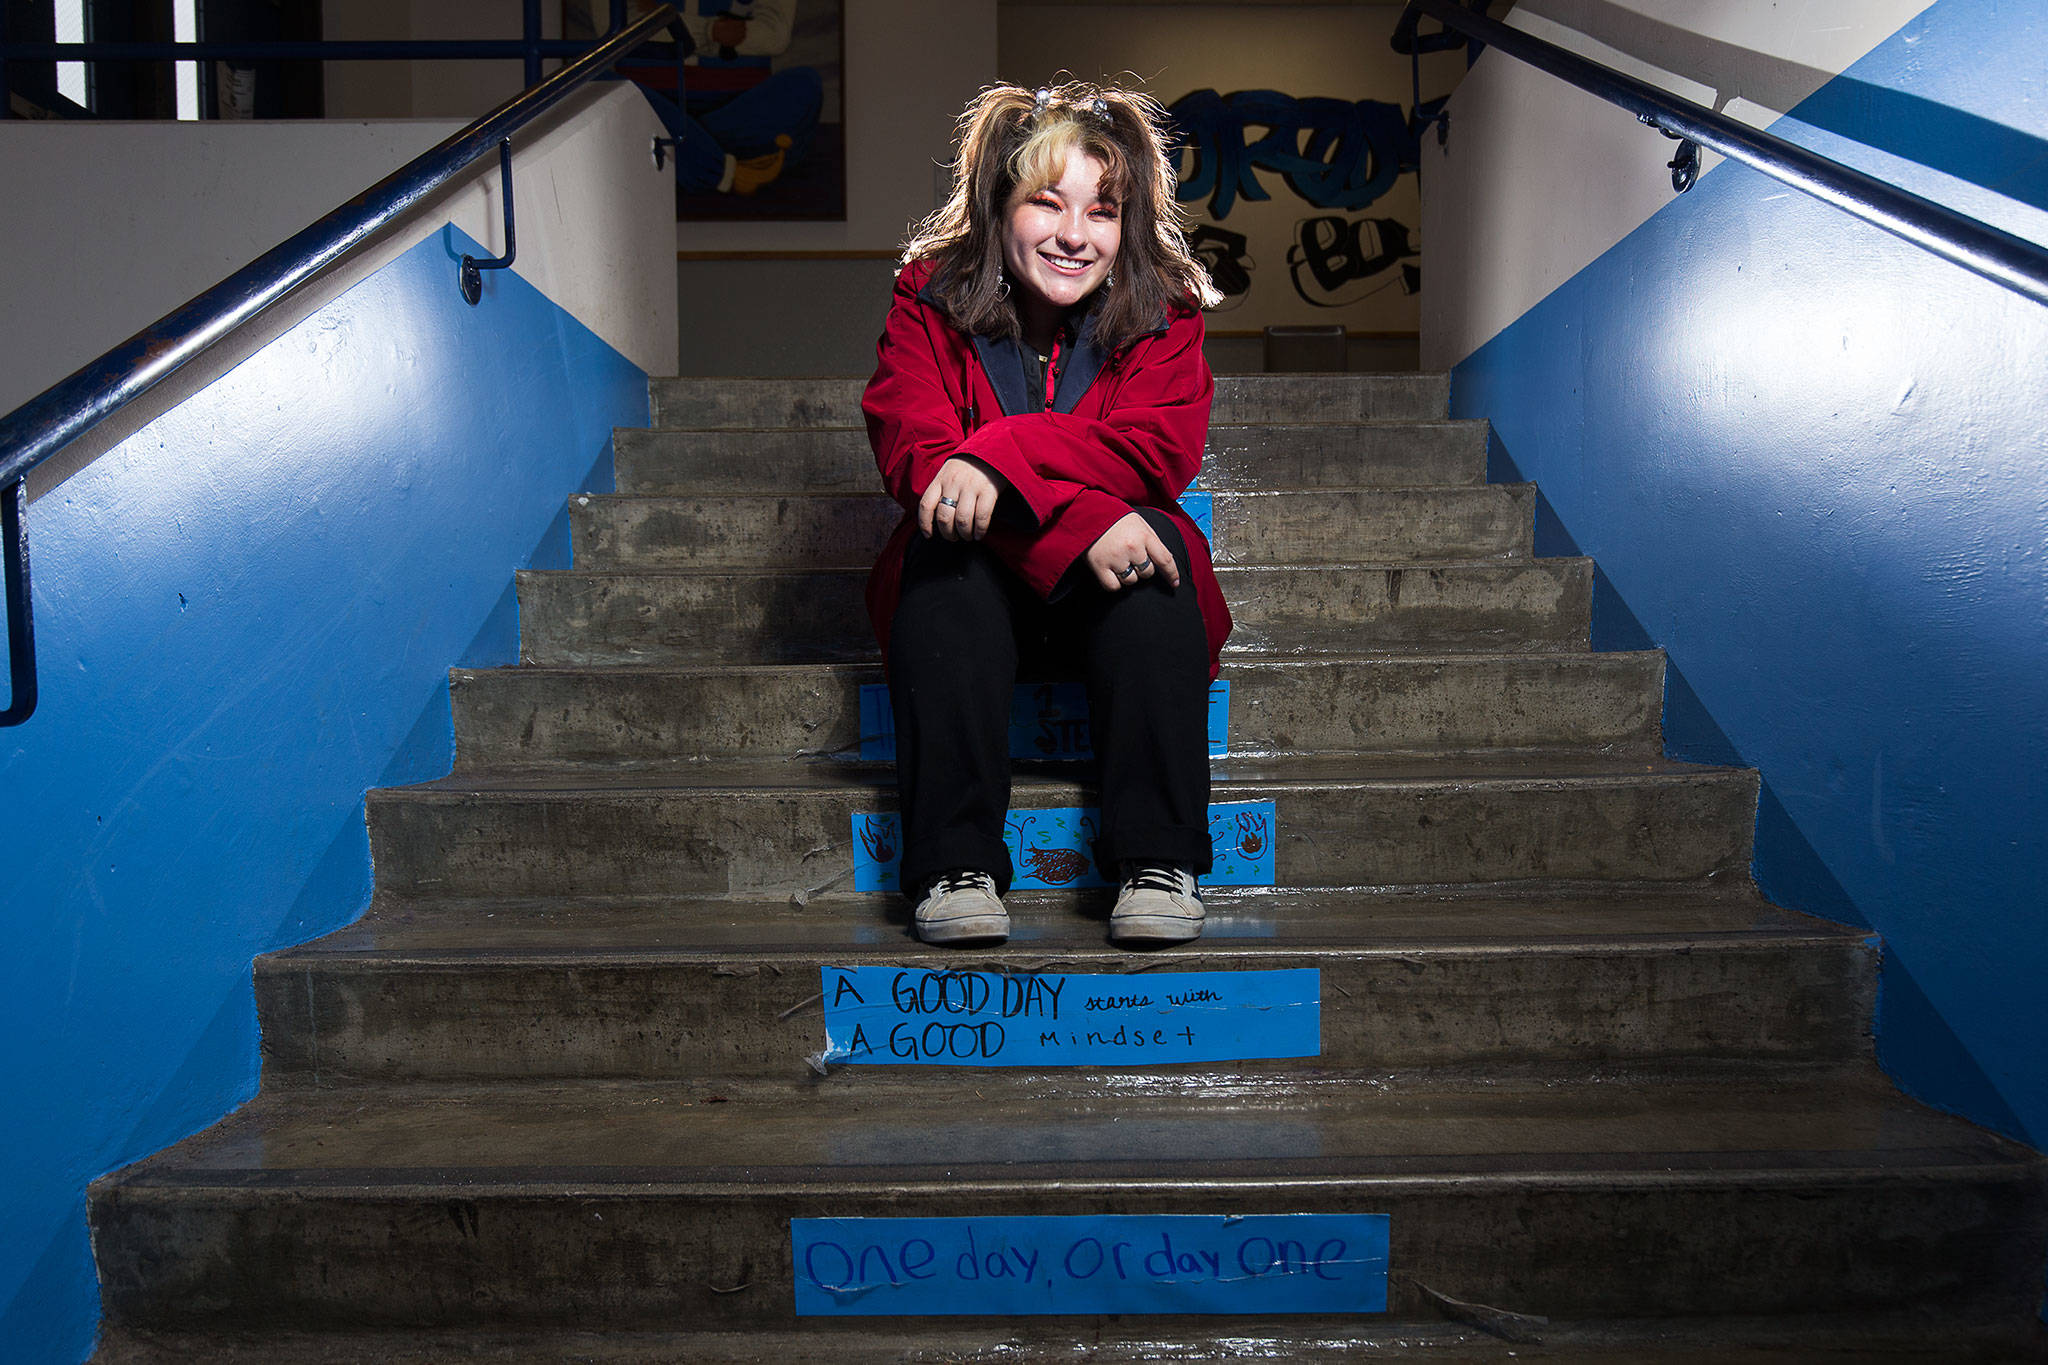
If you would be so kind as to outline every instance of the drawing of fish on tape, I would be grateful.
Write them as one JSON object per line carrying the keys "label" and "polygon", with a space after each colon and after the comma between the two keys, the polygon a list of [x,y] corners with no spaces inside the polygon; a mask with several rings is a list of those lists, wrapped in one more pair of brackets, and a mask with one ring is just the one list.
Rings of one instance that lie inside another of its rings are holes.
{"label": "drawing of fish on tape", "polygon": [[1006,834],[1013,871],[1013,888],[1047,888],[1069,886],[1102,886],[1108,884],[1094,862],[1093,847],[1097,832],[1095,811],[1084,807],[1041,810],[1010,810],[1006,819]]}

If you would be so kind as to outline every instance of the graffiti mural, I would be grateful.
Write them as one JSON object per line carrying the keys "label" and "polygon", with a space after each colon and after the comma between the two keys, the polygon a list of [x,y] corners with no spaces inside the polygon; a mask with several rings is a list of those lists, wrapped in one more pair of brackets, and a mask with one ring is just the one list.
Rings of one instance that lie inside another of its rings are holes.
{"label": "graffiti mural", "polygon": [[[1326,213],[1297,219],[1285,255],[1288,281],[1298,301],[1318,309],[1348,308],[1386,289],[1407,297],[1421,288],[1415,226],[1391,214],[1361,215],[1418,167],[1418,130],[1442,108],[1441,97],[1410,108],[1382,100],[1292,96],[1265,88],[1222,93],[1210,87],[1191,92],[1170,104],[1180,179],[1176,198],[1221,221],[1245,204],[1269,204],[1278,189]],[[1189,233],[1190,245],[1225,299],[1214,311],[1235,310],[1254,295],[1256,265],[1248,235],[1218,222],[1198,222]]]}
{"label": "graffiti mural", "polygon": [[1316,208],[1354,210],[1368,207],[1391,187],[1400,173],[1415,169],[1418,141],[1401,106],[1369,99],[1295,98],[1270,90],[1243,90],[1225,96],[1206,88],[1183,96],[1168,108],[1177,131],[1177,150],[1193,163],[1184,170],[1176,199],[1186,203],[1208,198],[1207,213],[1216,220],[1228,217],[1239,196],[1258,202],[1271,197],[1257,175],[1260,170],[1275,172],[1297,196]]}
{"label": "graffiti mural", "polygon": [[1415,294],[1420,286],[1420,268],[1411,260],[1419,254],[1406,225],[1393,218],[1346,218],[1334,215],[1301,219],[1287,257],[1294,289],[1302,299],[1319,307],[1344,307],[1383,289],[1398,286],[1403,293]]}
{"label": "graffiti mural", "polygon": [[[1211,334],[1236,341],[1256,339],[1264,327],[1339,324],[1351,334],[1361,363],[1403,363],[1421,326],[1422,164],[1436,164],[1439,125],[1430,123],[1465,75],[1470,59],[1463,42],[1438,42],[1430,20],[1401,33],[1404,6],[1388,4],[1279,5],[1099,5],[1069,11],[1086,22],[1049,22],[1039,5],[999,6],[1001,76],[1028,89],[1062,76],[1140,84],[1166,108],[1174,139],[1179,207],[1191,217],[1189,245],[1224,298],[1208,319]],[[1233,363],[1253,361],[1252,347],[1225,345],[1218,350]]]}
{"label": "graffiti mural", "polygon": [[1188,235],[1190,246],[1195,256],[1209,273],[1212,282],[1224,298],[1209,311],[1228,311],[1243,303],[1251,287],[1251,272],[1257,263],[1248,254],[1247,238],[1242,234],[1210,224],[1201,223],[1194,226]]}

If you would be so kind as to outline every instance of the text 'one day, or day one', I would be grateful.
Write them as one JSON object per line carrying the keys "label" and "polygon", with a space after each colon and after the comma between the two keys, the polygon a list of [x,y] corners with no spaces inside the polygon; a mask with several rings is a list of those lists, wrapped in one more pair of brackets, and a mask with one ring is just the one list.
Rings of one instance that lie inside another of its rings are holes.
{"label": "text 'one day, or day one'", "polygon": [[1365,1313],[1385,1311],[1390,1219],[1384,1214],[1174,1215],[792,1219],[791,1230],[799,1315],[1178,1313]]}

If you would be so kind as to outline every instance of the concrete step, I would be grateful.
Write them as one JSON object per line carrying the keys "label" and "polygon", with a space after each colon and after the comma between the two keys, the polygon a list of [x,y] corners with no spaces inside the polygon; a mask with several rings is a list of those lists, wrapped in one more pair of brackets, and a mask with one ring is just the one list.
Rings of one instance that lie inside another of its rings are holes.
{"label": "concrete step", "polygon": [[1145,1320],[1074,1324],[1071,1319],[1010,1320],[995,1326],[925,1320],[917,1325],[915,1354],[908,1354],[904,1327],[842,1322],[788,1330],[729,1332],[406,1331],[383,1333],[161,1333],[114,1328],[103,1333],[92,1365],[437,1365],[460,1359],[495,1365],[676,1365],[899,1365],[911,1361],[1148,1365],[1161,1360],[1239,1365],[1250,1359],[1329,1365],[1408,1354],[1436,1365],[1497,1365],[1506,1361],[1554,1360],[1596,1365],[1929,1365],[2007,1365],[2048,1360],[2039,1324],[1940,1322],[1934,1343],[1924,1314],[1878,1312],[1772,1320],[1684,1319],[1640,1320],[1624,1325],[1553,1322],[1521,1325],[1514,1340],[1453,1321],[1450,1307],[1430,1321],[1343,1321],[1222,1318],[1179,1319],[1168,1334]]}
{"label": "concrete step", "polygon": [[[613,1330],[786,1331],[796,1327],[790,1219],[1108,1213],[1373,1213],[1390,1217],[1389,1322],[1436,1318],[1424,1287],[1473,1304],[1563,1320],[1909,1311],[1957,1324],[2021,1323],[2039,1298],[2044,1229],[2041,1157],[1890,1093],[1873,1073],[1799,1073],[1747,1081],[1514,1082],[1386,1087],[1358,1074],[1272,1087],[1219,1076],[1091,1103],[1052,1086],[952,1087],[848,1092],[838,1080],[752,1085],[695,1082],[266,1092],[208,1131],[94,1185],[90,1218],[108,1320],[120,1330]],[[1014,1319],[957,1321],[1001,1338]]]}
{"label": "concrete step", "polygon": [[[820,994],[828,968],[871,967],[1096,977],[1122,990],[1155,979],[1133,968],[1212,974],[1307,968],[1320,970],[1320,1056],[1230,1063],[1236,1076],[1437,1068],[1575,1070],[1684,1061],[1814,1063],[1867,1059],[1877,954],[1865,935],[1775,909],[1748,895],[1645,891],[1544,898],[1475,897],[1427,903],[1354,895],[1214,894],[1205,938],[1165,954],[1134,955],[1104,943],[1105,902],[1078,914],[1065,897],[1014,896],[1012,942],[985,950],[934,949],[913,939],[901,903],[877,896],[808,905],[680,900],[634,904],[383,903],[361,922],[322,939],[257,960],[256,989],[268,1084],[336,1084],[347,1080],[804,1077],[827,1048]],[[1072,1094],[1122,1093],[1135,1077],[1184,1077],[1216,1067],[1150,1064],[1138,1053],[1124,1066],[1052,1068]],[[848,1085],[895,1084],[912,1075],[1015,1076],[1021,1071],[862,1065],[834,1066]],[[997,1020],[1002,1028],[1085,1030],[1098,1021],[1067,989],[1032,1021]]]}
{"label": "concrete step", "polygon": [[[1247,490],[1316,487],[1390,487],[1481,484],[1486,476],[1486,422],[1433,420],[1285,425],[1211,425],[1199,482],[1205,488]],[[618,492],[645,495],[665,494],[874,492],[881,486],[868,438],[856,415],[852,425],[785,429],[677,430],[617,429],[614,434],[615,481]]]}
{"label": "concrete step", "polygon": [[[1653,651],[1629,653],[1474,654],[1406,657],[1286,659],[1235,655],[1227,662],[1229,746],[1233,754],[1583,748],[1653,755],[1660,747],[1663,655]],[[883,683],[880,666],[839,664],[658,668],[510,668],[454,671],[451,680],[458,771],[564,763],[858,754],[862,738],[860,688]]]}
{"label": "concrete step", "polygon": [[[866,570],[740,572],[522,572],[518,579],[523,663],[544,665],[851,662],[878,657],[865,607]],[[1590,560],[1563,558],[1428,565],[1331,565],[1308,568],[1223,566],[1217,575],[1236,622],[1227,650],[1279,654],[1573,650],[1587,648],[1592,578]]]}
{"label": "concrete step", "polygon": [[[370,793],[367,811],[379,888],[404,896],[736,895],[778,897],[852,884],[855,818],[896,809],[892,768],[820,759],[806,764],[724,762],[610,770],[503,770]],[[1218,760],[1212,801],[1275,803],[1271,843],[1279,884],[1293,888],[1576,880],[1745,881],[1757,791],[1755,772],[1638,758],[1548,755],[1510,758]],[[1093,794],[1069,774],[1026,770],[1013,785],[1012,809],[1093,806]]]}
{"label": "concrete step", "polygon": [[[1444,373],[1399,373],[1391,374],[1293,374],[1217,376],[1211,415],[1212,423],[1333,422],[1442,417],[1448,407],[1449,379]],[[652,425],[657,428],[789,428],[861,424],[860,399],[866,378],[761,378],[685,377],[650,380]]]}
{"label": "concrete step", "polygon": [[[1535,488],[1531,484],[1466,487],[1207,494],[1214,562],[1247,565],[1485,560],[1529,556],[1533,548]],[[580,570],[772,568],[869,568],[904,514],[892,498],[871,493],[824,495],[718,495],[687,497],[574,497],[569,507],[574,563]]]}

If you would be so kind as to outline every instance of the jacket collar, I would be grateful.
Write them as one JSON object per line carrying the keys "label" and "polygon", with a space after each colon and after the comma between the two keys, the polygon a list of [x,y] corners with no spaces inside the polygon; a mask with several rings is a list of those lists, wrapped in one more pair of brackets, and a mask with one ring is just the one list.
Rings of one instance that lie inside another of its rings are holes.
{"label": "jacket collar", "polygon": [[[1072,413],[1112,356],[1095,338],[1096,308],[1070,314],[1066,331],[1076,338],[1067,353],[1056,385],[1051,412]],[[1043,411],[1032,398],[1022,339],[973,335],[969,338],[1006,416]],[[934,292],[939,274],[935,271],[916,294],[919,301],[937,310],[942,307]],[[1164,321],[1144,335],[1161,334],[1171,323]]]}

